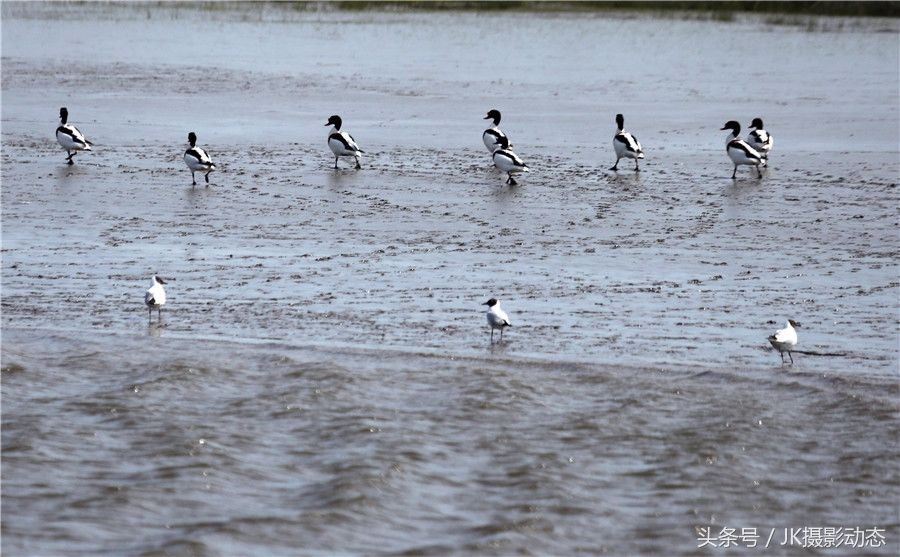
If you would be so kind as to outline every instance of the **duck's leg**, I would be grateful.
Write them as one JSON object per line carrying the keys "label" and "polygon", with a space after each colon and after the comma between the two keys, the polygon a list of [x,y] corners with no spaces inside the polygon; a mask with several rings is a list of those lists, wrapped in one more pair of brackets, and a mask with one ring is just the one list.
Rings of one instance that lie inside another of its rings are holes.
{"label": "duck's leg", "polygon": [[358,156],[355,156],[356,162],[356,169],[361,169],[360,161]]}
{"label": "duck's leg", "polygon": [[616,161],[613,167],[612,167],[608,170],[617,171],[617,166],[620,159],[620,156]]}
{"label": "duck's leg", "polygon": [[[518,185],[515,179],[513,177],[512,172],[508,173],[509,178],[508,179],[508,184],[512,186]],[[501,330],[501,335],[502,333],[502,328]]]}
{"label": "duck's leg", "polygon": [[638,159],[635,159],[635,172],[639,172],[640,171]]}
{"label": "duck's leg", "polygon": [[75,152],[69,152],[67,149],[68,158],[67,156],[67,161],[69,165],[73,165],[74,163],[73,158],[75,154]]}
{"label": "duck's leg", "polygon": [[192,175],[192,186],[195,186],[196,184],[195,177],[195,173],[192,169],[191,171]]}
{"label": "duck's leg", "polygon": [[205,174],[205,180],[208,185],[209,183],[209,174],[213,171],[211,170]]}
{"label": "duck's leg", "polygon": [[736,163],[734,166],[734,170],[733,174],[731,178],[734,179],[736,179],[736,173],[738,166]]}
{"label": "duck's leg", "polygon": [[756,168],[758,176],[756,177],[760,178],[762,177],[759,165],[756,165]]}
{"label": "duck's leg", "polygon": [[335,158],[334,169],[338,169],[338,156],[335,156]]}

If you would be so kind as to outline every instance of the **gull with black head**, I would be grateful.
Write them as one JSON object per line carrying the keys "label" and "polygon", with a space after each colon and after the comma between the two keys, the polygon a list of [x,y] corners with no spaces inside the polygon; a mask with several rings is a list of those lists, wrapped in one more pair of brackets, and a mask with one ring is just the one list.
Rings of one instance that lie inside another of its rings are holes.
{"label": "gull with black head", "polygon": [[495,298],[491,298],[482,305],[487,305],[489,309],[486,313],[486,318],[491,330],[491,341],[493,344],[493,338],[494,330],[500,329],[500,339],[502,342],[503,330],[507,327],[511,327],[511,323],[506,312],[500,308],[499,302]]}

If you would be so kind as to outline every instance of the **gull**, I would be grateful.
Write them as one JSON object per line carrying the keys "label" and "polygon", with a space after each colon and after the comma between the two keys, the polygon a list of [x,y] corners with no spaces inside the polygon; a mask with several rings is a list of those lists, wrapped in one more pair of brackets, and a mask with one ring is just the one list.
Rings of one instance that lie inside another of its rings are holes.
{"label": "gull", "polygon": [[499,303],[495,298],[491,298],[482,305],[487,305],[489,308],[485,315],[488,323],[491,328],[491,341],[493,344],[493,336],[495,328],[500,330],[500,340],[502,341],[503,332],[504,328],[512,326],[505,311],[500,308]]}
{"label": "gull", "polygon": [[166,302],[166,294],[162,285],[167,283],[162,278],[155,274],[151,279],[151,286],[147,291],[145,295],[145,304],[147,305],[149,312],[149,323],[152,323],[152,311],[155,307],[158,311],[158,322],[161,322],[161,308]]}
{"label": "gull", "polygon": [[787,319],[785,328],[777,330],[774,334],[770,335],[768,339],[772,346],[780,352],[782,363],[784,363],[783,354],[787,351],[792,365],[794,363],[792,357],[791,352],[798,341],[798,337],[795,328],[799,328],[800,324],[791,319]]}

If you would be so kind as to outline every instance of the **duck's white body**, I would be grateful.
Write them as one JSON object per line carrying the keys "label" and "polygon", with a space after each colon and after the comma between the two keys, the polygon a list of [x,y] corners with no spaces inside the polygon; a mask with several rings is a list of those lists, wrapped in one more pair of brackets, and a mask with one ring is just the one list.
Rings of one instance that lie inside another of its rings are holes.
{"label": "duck's white body", "polygon": [[774,142],[773,137],[765,129],[757,129],[752,131],[748,134],[746,142],[755,150],[759,153],[764,160],[766,160],[773,146]]}
{"label": "duck's white body", "polygon": [[350,134],[338,130],[333,126],[328,135],[328,146],[336,157],[345,156],[353,156],[358,158],[362,151]]}
{"label": "duck's white body", "polygon": [[758,166],[763,163],[763,156],[746,142],[738,138],[733,133],[726,141],[726,148],[728,156],[736,166],[741,165],[745,165]]}
{"label": "duck's white body", "polygon": [[506,138],[506,135],[500,130],[498,126],[493,126],[493,127],[486,129],[483,134],[483,141],[488,151],[492,153],[499,148],[499,138]]}
{"label": "duck's white body", "polygon": [[206,151],[204,149],[197,147],[193,147],[185,151],[183,159],[185,163],[191,171],[202,171],[204,172],[212,170],[216,168]]}
{"label": "duck's white body", "polygon": [[492,155],[495,166],[503,172],[516,173],[529,172],[529,169],[519,156],[514,153],[511,149],[496,149]]}
{"label": "duck's white body", "polygon": [[511,175],[530,171],[527,166],[511,149],[497,148],[492,155],[493,161],[495,166],[502,171],[508,173],[508,178],[507,183],[515,185],[515,181]]}
{"label": "duck's white body", "polygon": [[58,142],[63,149],[67,151],[92,151],[91,144],[75,126],[70,124],[59,125],[56,131],[56,137]]}
{"label": "duck's white body", "polygon": [[613,143],[616,154],[619,159],[623,158],[640,159],[644,159],[644,154],[640,143],[630,132],[620,131],[614,134]]}

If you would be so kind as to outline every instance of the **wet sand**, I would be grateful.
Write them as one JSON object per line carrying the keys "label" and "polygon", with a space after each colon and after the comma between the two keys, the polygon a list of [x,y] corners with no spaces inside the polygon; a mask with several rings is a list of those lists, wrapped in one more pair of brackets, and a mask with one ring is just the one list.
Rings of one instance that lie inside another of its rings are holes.
{"label": "wet sand", "polygon": [[[680,434],[710,425],[697,409],[716,395],[741,402],[756,385],[759,411],[739,419],[774,424],[754,442],[775,439],[788,456],[770,470],[768,499],[742,514],[732,505],[679,520],[694,499],[730,492],[728,473],[704,492],[690,441],[671,456],[688,468],[684,487],[631,496],[639,484],[606,484],[610,503],[584,504],[584,517],[568,523],[561,492],[540,494],[550,508],[524,539],[503,534],[521,530],[502,502],[516,499],[526,506],[540,477],[515,485],[484,477],[490,495],[461,534],[436,523],[467,514],[444,501],[387,538],[386,552],[525,554],[537,539],[536,554],[618,554],[630,547],[625,536],[600,546],[587,523],[606,533],[659,505],[663,515],[630,530],[643,554],[662,554],[670,547],[647,523],[677,537],[678,553],[692,552],[691,527],[723,521],[752,523],[768,512],[786,524],[861,518],[897,530],[897,471],[862,469],[854,454],[888,463],[897,456],[898,279],[898,34],[893,20],[842,33],[811,33],[749,20],[732,23],[560,14],[269,13],[261,23],[239,11],[139,10],[3,4],[2,295],[4,419],[4,494],[30,510],[11,526],[4,519],[4,548],[26,554],[43,497],[27,470],[48,464],[32,448],[14,443],[51,418],[25,408],[55,408],[76,424],[133,384],[145,384],[155,354],[164,383],[181,381],[181,370],[215,362],[204,384],[269,396],[234,378],[242,370],[270,370],[277,379],[315,389],[302,378],[317,364],[339,379],[365,369],[381,379],[344,401],[355,416],[368,397],[392,399],[382,410],[391,424],[416,422],[409,400],[396,401],[390,370],[469,377],[443,396],[498,407],[498,415],[512,421],[524,407],[560,404],[560,415],[601,414],[584,430],[528,435],[531,420],[431,448],[443,455],[493,455],[512,470],[538,463],[486,445],[520,435],[522,453],[564,455],[573,442],[593,464],[554,486],[591,491],[595,477],[638,477],[645,450],[657,454],[652,477],[664,485],[673,478],[657,436],[623,431],[592,443],[631,399],[645,413],[645,434],[686,411]],[[745,124],[761,115],[777,141],[762,180],[743,166],[733,182],[720,126],[731,118]],[[504,111],[502,127],[533,171],[508,188],[479,140],[488,108]],[[332,170],[323,122],[336,112],[366,152],[362,170]],[[424,500],[454,484],[460,490],[495,465],[486,459],[455,480],[450,465],[418,470],[406,486]],[[852,448],[804,444],[828,415],[800,418],[787,401],[808,396],[835,412],[832,434],[869,439]],[[344,547],[330,530],[309,552],[367,552],[361,524],[396,511],[336,503],[357,537]],[[284,552],[292,538],[278,529],[257,544],[231,546],[245,534],[204,532],[195,553]],[[68,166],[52,135],[60,105],[97,147]],[[611,140],[617,111],[648,152],[638,175],[625,160],[614,174]],[[190,130],[218,164],[211,187],[192,187],[181,157]],[[783,366],[765,339],[789,317],[801,322],[799,349],[841,356],[795,355],[795,366]],[[790,459],[834,461],[847,481],[838,492],[812,486]],[[100,393],[79,385],[42,398],[38,391],[61,374],[113,373],[125,373]],[[162,326],[148,326],[142,297],[154,272],[171,279]],[[490,345],[480,303],[497,296],[514,321],[502,344]],[[207,428],[221,410],[202,400],[189,408],[170,400],[190,430]],[[862,474],[871,493],[824,513],[814,499],[845,496]],[[116,465],[87,451],[67,465],[96,472],[102,486]],[[324,468],[325,480],[300,500],[328,499],[329,481],[360,481],[353,471]],[[217,431],[221,437],[272,420],[277,410],[267,407]],[[288,531],[319,531],[283,504],[272,511]],[[497,416],[459,413],[447,427],[478,432]],[[442,382],[426,383],[422,422],[439,412]],[[190,549],[154,547],[163,538],[148,530],[148,546],[128,549],[133,554],[182,554]],[[687,406],[665,404],[666,394],[684,387],[701,391]],[[578,369],[552,404],[541,397],[568,369]],[[737,475],[775,456],[767,451],[728,466]],[[478,38],[501,27],[510,47],[498,52]],[[268,458],[280,461],[279,435],[260,434]],[[734,437],[716,430],[699,444],[734,448]],[[755,59],[736,64],[729,53],[748,44],[758,45]],[[633,56],[615,55],[622,36],[640,35]],[[482,391],[482,368],[503,378],[497,390]],[[73,540],[62,535],[37,545],[50,553]],[[411,436],[428,448],[436,433],[424,425]],[[319,423],[322,433],[347,427],[330,414]],[[375,464],[398,457],[376,441]],[[112,544],[78,546],[87,552],[117,554]],[[619,464],[609,460],[604,447],[624,443]],[[333,464],[349,451],[344,441],[334,444]],[[227,459],[206,463],[210,470],[233,470]],[[56,37],[62,30],[79,38],[63,47]],[[876,400],[869,414],[854,405],[856,400]],[[88,397],[87,407],[71,407],[67,397]],[[324,465],[292,453],[296,465]],[[190,504],[208,508],[202,496],[185,496]],[[414,454],[402,466],[435,460]],[[285,368],[271,362],[306,355]],[[440,538],[432,550],[412,542]],[[716,424],[728,405],[715,404]],[[582,388],[593,406],[580,408]],[[141,495],[118,508],[127,514]],[[246,492],[236,503],[261,500]],[[535,381],[517,384],[519,371]],[[277,469],[265,481],[284,481]],[[178,41],[158,41],[163,30]]]}

